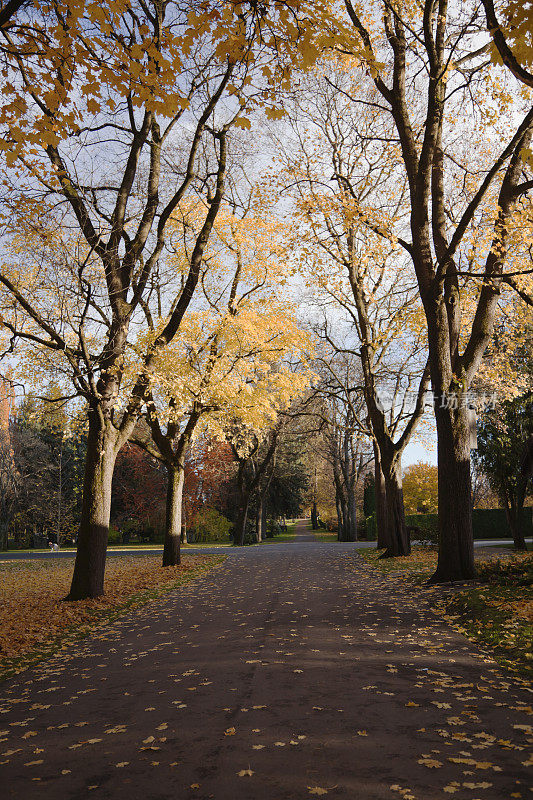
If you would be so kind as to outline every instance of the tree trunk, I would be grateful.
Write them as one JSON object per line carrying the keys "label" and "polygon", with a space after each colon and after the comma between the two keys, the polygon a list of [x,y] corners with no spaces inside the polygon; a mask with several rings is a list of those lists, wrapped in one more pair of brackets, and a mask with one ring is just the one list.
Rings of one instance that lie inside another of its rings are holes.
{"label": "tree trunk", "polygon": [[357,542],[357,527],[356,504],[355,489],[351,487],[347,491],[348,496],[347,509],[347,522],[346,541]]}
{"label": "tree trunk", "polygon": [[515,500],[510,502],[506,501],[504,502],[507,521],[513,537],[514,545],[514,549],[521,551],[527,551],[527,547],[522,526],[522,509]]}
{"label": "tree trunk", "polygon": [[386,500],[385,481],[381,465],[381,461],[377,444],[373,441],[374,454],[375,492],[377,539],[377,549],[382,549],[386,548],[388,543],[387,536],[387,519]]}
{"label": "tree trunk", "polygon": [[257,501],[256,520],[256,538],[257,542],[261,542],[263,539],[263,499],[259,496]]}
{"label": "tree trunk", "polygon": [[265,537],[267,530],[267,503],[263,501],[262,508],[262,518],[261,522],[262,528],[262,533],[263,537]]}
{"label": "tree trunk", "polygon": [[175,566],[181,564],[180,548],[182,533],[182,503],[184,479],[184,468],[182,464],[167,464],[168,481],[167,486],[166,509],[166,523],[162,566]]}
{"label": "tree trunk", "polygon": [[8,550],[8,542],[9,522],[7,517],[0,519],[0,550]]}
{"label": "tree trunk", "polygon": [[317,506],[316,502],[313,502],[311,512],[311,520],[312,530],[317,530],[318,528],[318,517]]}
{"label": "tree trunk", "polygon": [[336,507],[338,524],[337,527],[337,535],[338,541],[342,541],[342,532],[343,528],[342,517],[342,508],[339,493],[337,489],[336,494]]}
{"label": "tree trunk", "polygon": [[107,543],[108,539],[113,475],[117,451],[117,434],[110,422],[103,422],[96,408],[90,408],[88,413],[89,425],[83,490],[82,511],[73,577],[69,593],[65,600],[79,600],[87,598],[96,598],[104,593],[104,579]]}
{"label": "tree trunk", "polygon": [[4,494],[0,499],[0,550],[8,550],[8,539],[10,524],[10,515],[7,503]]}
{"label": "tree trunk", "polygon": [[404,556],[410,555],[410,543],[406,528],[401,473],[401,463],[399,459],[395,459],[391,464],[383,464],[386,502],[386,516],[387,520],[386,549],[381,558]]}
{"label": "tree trunk", "polygon": [[439,549],[437,569],[431,579],[431,583],[470,579],[475,576],[471,497],[470,442],[470,422],[467,408],[449,409],[440,407],[436,402],[435,411],[438,439],[438,492],[439,502],[438,513]]}
{"label": "tree trunk", "polygon": [[348,540],[348,507],[344,495],[339,498],[340,514],[341,523],[339,527],[339,541],[344,542]]}
{"label": "tree trunk", "polygon": [[248,514],[249,502],[249,498],[242,498],[239,504],[235,525],[234,544],[238,546],[243,546],[245,536]]}

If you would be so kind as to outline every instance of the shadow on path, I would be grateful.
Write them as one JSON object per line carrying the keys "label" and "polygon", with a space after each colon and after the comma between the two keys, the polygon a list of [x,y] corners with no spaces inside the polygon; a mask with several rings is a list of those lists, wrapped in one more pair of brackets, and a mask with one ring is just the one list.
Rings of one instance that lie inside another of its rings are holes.
{"label": "shadow on path", "polygon": [[220,570],[100,629],[91,637],[1,686],[0,777],[2,797],[29,800],[83,800],[87,798],[137,800],[301,800],[317,795],[346,800],[438,800],[453,795],[457,800],[525,798],[531,762],[526,751],[531,694],[520,682],[503,674],[495,664],[405,590],[399,579],[374,574],[349,546],[309,542],[302,527],[294,545],[256,548],[228,558]]}

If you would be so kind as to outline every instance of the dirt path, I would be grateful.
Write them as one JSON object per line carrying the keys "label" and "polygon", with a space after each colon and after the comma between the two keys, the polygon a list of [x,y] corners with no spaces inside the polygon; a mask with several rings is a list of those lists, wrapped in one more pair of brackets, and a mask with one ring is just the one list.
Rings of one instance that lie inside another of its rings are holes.
{"label": "dirt path", "polygon": [[227,558],[222,568],[200,581],[106,627],[95,637],[0,686],[0,795],[19,800],[84,800],[88,797],[133,800],[208,800],[299,800],[319,795],[354,800],[397,798],[424,800],[496,800],[531,797],[527,786],[531,760],[527,747],[531,694],[523,685],[501,673],[494,664],[402,590],[399,580],[374,575],[349,546],[300,541],[270,548],[250,548]]}
{"label": "dirt path", "polygon": [[311,542],[315,542],[317,541],[316,537],[312,531],[309,526],[310,524],[308,519],[300,519],[296,521],[295,534],[295,543]]}

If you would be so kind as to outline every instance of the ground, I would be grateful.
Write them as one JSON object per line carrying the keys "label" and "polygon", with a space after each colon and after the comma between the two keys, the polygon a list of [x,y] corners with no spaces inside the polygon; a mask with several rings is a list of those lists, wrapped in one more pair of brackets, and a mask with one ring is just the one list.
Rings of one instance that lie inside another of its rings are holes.
{"label": "ground", "polygon": [[453,796],[458,800],[495,800],[530,797],[531,692],[522,680],[509,675],[426,606],[425,600],[388,574],[379,574],[349,545],[309,541],[302,528],[296,542],[234,551],[219,569],[118,619],[39,666],[5,682],[1,687],[0,776],[6,798],[80,800],[87,797],[156,800],[172,797],[223,800],[297,800],[321,794],[346,800],[406,799],[433,800]]}

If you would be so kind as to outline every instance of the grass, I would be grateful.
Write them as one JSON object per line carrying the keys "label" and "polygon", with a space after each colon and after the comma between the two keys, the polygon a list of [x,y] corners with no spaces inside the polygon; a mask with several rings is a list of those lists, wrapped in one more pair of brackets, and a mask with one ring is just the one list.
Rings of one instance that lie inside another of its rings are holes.
{"label": "grass", "polygon": [[[446,613],[452,617],[453,624],[470,638],[489,648],[500,663],[511,671],[529,676],[533,675],[533,556],[514,556],[504,561],[500,559],[492,559],[478,564],[478,585],[448,596],[444,604]],[[442,607],[441,600],[437,606]]]}
{"label": "grass", "polygon": [[314,536],[317,541],[326,542],[338,542],[338,534],[335,532],[327,532],[323,530],[319,532],[314,532],[310,529]]}
{"label": "grass", "polygon": [[437,551],[436,547],[430,546],[416,546],[412,548],[411,555],[407,557],[380,559],[380,555],[382,551],[372,548],[358,548],[357,551],[364,559],[377,569],[383,573],[403,573],[412,577],[416,576],[421,580],[429,578],[435,569],[437,560]]}
{"label": "grass", "polygon": [[286,533],[278,534],[271,538],[264,539],[261,544],[266,544],[289,542],[294,541],[296,528],[296,523],[288,523]]}
{"label": "grass", "polygon": [[[136,543],[132,544],[109,544],[107,552],[120,552],[123,550],[137,550],[142,551],[147,549],[161,551],[163,550],[163,544],[155,543]],[[224,543],[218,542],[185,543],[180,546],[184,549],[193,549],[209,547],[219,547],[228,546],[232,543],[229,541]],[[49,548],[28,548],[24,549],[15,549],[0,551],[3,554],[20,554],[47,553],[51,552]],[[76,546],[66,546],[60,548],[60,552],[76,552]]]}
{"label": "grass", "polygon": [[57,559],[29,561],[4,562],[1,568],[2,582],[0,609],[0,679],[5,679],[65,648],[128,611],[160,597],[183,584],[192,582],[218,566],[226,559],[221,555],[199,556],[185,556],[181,566],[162,568],[159,557],[140,554],[113,558],[107,565],[104,597],[64,604],[61,600],[67,593],[72,573],[72,561]]}
{"label": "grass", "polygon": [[[533,554],[511,554],[504,559],[486,555],[477,562],[477,578],[471,582],[445,588],[437,586],[423,593],[430,598],[435,610],[457,630],[489,650],[497,661],[512,672],[526,676],[533,675]],[[358,550],[362,557],[381,573],[400,576],[413,591],[420,591],[422,586],[435,569],[437,556],[436,548],[414,548],[410,557],[379,560],[378,551]]]}

